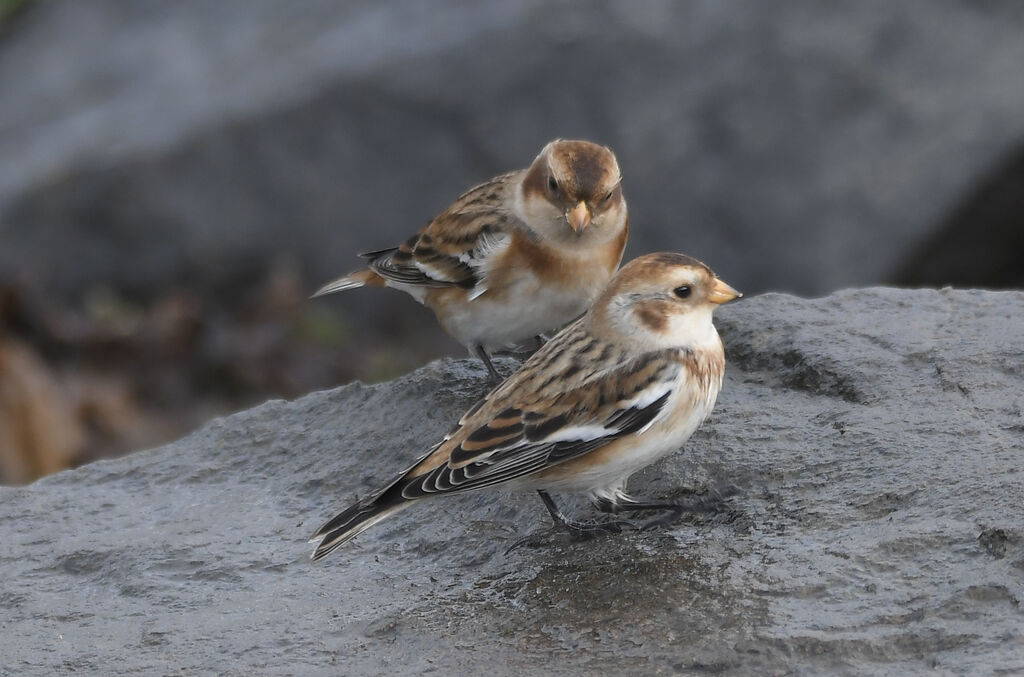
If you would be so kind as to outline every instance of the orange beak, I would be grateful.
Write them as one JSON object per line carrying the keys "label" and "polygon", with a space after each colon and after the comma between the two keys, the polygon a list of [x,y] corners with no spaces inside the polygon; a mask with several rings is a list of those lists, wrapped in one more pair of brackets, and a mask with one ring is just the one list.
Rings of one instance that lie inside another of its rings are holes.
{"label": "orange beak", "polygon": [[585,202],[581,200],[577,205],[566,213],[566,217],[570,225],[576,233],[581,233],[591,221],[591,214]]}
{"label": "orange beak", "polygon": [[716,278],[708,297],[710,302],[714,304],[721,304],[742,296],[742,294],[721,280]]}

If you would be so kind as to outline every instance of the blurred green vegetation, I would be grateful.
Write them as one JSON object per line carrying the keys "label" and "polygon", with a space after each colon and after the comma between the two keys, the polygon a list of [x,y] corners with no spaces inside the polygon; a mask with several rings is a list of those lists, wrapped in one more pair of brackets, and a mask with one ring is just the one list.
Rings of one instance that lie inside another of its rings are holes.
{"label": "blurred green vegetation", "polygon": [[342,314],[324,305],[309,305],[302,308],[295,319],[292,328],[293,338],[301,342],[321,346],[340,349],[348,346],[352,337],[349,325]]}
{"label": "blurred green vegetation", "polygon": [[35,0],[0,0],[0,24],[16,13]]}

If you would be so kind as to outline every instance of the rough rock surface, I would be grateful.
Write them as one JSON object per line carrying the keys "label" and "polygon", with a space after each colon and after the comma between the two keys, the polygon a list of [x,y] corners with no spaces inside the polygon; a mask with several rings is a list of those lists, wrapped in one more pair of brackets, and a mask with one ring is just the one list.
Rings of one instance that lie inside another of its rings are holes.
{"label": "rough rock surface", "polygon": [[[883,281],[926,238],[977,179],[1024,143],[1024,10],[1015,0],[942,0],[757,3],[731,1],[685,3],[608,1],[587,5],[526,0],[484,2],[393,0],[279,2],[246,0],[157,2],[56,0],[29,5],[0,43],[0,277],[13,274],[57,297],[73,297],[101,282],[145,296],[181,283],[238,291],[275,256],[291,258],[317,283],[355,263],[354,253],[403,240],[471,183],[529,162],[545,140],[561,135],[593,138],[613,145],[621,158],[634,225],[628,256],[652,250],[681,250],[714,262],[717,270],[747,292],[771,289],[813,294]],[[352,297],[350,308],[367,308],[376,301]]]}
{"label": "rough rock surface", "polygon": [[532,496],[482,493],[423,504],[364,534],[332,558],[312,565],[305,538],[325,517],[385,479],[441,434],[482,391],[483,369],[469,361],[439,361],[394,382],[371,387],[355,384],[288,402],[276,401],[214,422],[176,444],[54,475],[28,487],[0,489],[0,674],[41,675],[75,671],[108,674],[423,674],[431,671],[504,675],[569,674],[904,674],[934,669],[943,674],[1016,674],[1024,670],[1024,538],[1020,518],[1024,492],[1024,292],[858,290],[814,300],[767,294],[722,309],[717,316],[729,359],[727,382],[712,417],[682,452],[633,478],[634,493],[666,495],[679,488],[728,494],[729,512],[654,530],[503,552],[516,536],[544,524],[543,508]]}

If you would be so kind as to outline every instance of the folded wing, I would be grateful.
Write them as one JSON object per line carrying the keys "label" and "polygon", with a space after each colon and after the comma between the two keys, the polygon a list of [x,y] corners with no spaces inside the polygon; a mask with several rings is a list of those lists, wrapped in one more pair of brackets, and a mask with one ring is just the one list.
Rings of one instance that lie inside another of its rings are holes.
{"label": "folded wing", "polygon": [[[534,398],[492,414],[485,405],[462,422],[431,455],[445,459],[428,470],[421,464],[412,468],[396,485],[404,499],[421,498],[436,494],[468,491],[518,478],[583,455],[623,436],[642,432],[662,414],[675,388],[680,365],[671,359],[654,359],[646,356],[604,376],[599,383],[590,382],[576,389]],[[647,383],[643,388],[635,388],[637,381]]]}
{"label": "folded wing", "polygon": [[490,260],[512,242],[508,228],[514,219],[504,206],[505,200],[501,199],[508,190],[510,176],[503,176],[476,187],[461,196],[445,211],[399,247],[365,253],[370,268],[383,278],[402,284],[431,287],[455,286],[482,292]]}

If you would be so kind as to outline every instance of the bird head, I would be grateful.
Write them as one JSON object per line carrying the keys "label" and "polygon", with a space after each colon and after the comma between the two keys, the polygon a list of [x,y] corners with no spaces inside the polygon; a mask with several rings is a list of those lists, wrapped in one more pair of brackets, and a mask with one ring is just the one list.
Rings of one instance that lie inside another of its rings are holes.
{"label": "bird head", "polygon": [[606,147],[586,141],[568,140],[556,140],[547,144],[527,171],[522,185],[524,206],[529,224],[546,231],[541,234],[561,240],[571,240],[585,237],[598,238],[617,235],[625,219],[626,208],[621,189],[621,175],[615,155]]}
{"label": "bird head", "polygon": [[634,259],[617,272],[590,311],[590,320],[597,329],[612,332],[628,340],[640,341],[652,348],[682,347],[697,348],[718,341],[712,322],[712,312],[718,305],[741,296],[739,292],[721,280],[703,263],[685,255],[674,253],[654,253]]}

